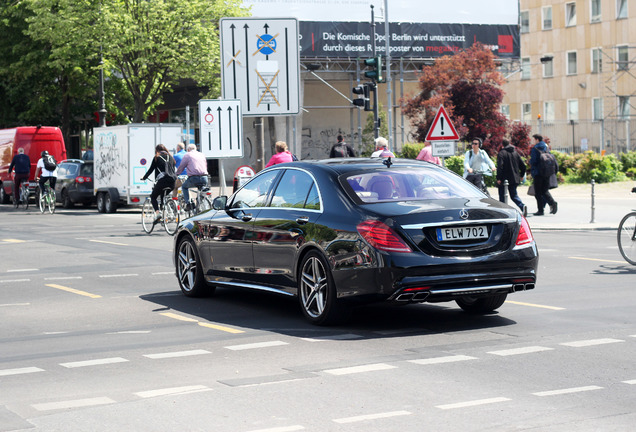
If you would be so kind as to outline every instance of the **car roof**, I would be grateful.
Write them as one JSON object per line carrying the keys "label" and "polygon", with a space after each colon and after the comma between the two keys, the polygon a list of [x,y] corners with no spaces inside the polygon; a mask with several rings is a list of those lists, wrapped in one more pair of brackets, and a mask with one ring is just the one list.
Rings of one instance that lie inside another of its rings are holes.
{"label": "car roof", "polygon": [[385,161],[390,159],[391,163],[390,168],[429,167],[436,169],[445,169],[437,165],[429,162],[410,159],[394,158],[330,158],[330,159],[296,161],[283,164],[274,165],[273,167],[293,167],[323,170],[335,172],[337,175],[368,170],[387,169]]}

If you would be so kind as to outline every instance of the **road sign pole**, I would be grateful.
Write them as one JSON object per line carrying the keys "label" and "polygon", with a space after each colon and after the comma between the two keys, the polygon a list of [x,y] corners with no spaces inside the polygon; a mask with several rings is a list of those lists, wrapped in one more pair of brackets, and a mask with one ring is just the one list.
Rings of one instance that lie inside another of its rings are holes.
{"label": "road sign pole", "polygon": [[[379,128],[380,130],[378,107],[378,98],[377,85],[374,79],[373,82],[374,86],[373,97],[374,101],[373,102],[374,128],[374,137],[377,138],[379,137]],[[372,52],[373,58],[377,59],[376,54],[375,31],[374,6],[370,4],[371,10],[371,30],[372,48]]]}
{"label": "road sign pole", "polygon": [[263,170],[265,166],[264,159],[264,117],[257,117],[254,124],[256,131],[256,167],[257,171]]}

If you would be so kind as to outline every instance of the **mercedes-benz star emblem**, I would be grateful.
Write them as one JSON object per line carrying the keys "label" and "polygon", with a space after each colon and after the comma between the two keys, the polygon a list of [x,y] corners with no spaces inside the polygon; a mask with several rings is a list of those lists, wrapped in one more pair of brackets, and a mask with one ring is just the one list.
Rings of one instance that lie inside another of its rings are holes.
{"label": "mercedes-benz star emblem", "polygon": [[467,220],[469,216],[468,211],[467,211],[464,209],[462,209],[459,214],[461,218],[462,219]]}

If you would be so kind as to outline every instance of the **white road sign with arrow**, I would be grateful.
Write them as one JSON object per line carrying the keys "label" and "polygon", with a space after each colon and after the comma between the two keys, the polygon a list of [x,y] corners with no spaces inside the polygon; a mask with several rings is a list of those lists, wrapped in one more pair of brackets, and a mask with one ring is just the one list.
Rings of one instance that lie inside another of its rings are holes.
{"label": "white road sign with arrow", "polygon": [[244,116],[266,116],[298,114],[300,109],[299,79],[300,75],[298,20],[291,18],[271,18],[267,19],[251,18],[222,18],[220,22],[221,30],[221,63],[222,93],[224,98],[241,99]]}
{"label": "white road sign with arrow", "polygon": [[241,100],[199,100],[199,118],[200,132],[201,152],[208,158],[220,158],[243,157],[242,116]]}

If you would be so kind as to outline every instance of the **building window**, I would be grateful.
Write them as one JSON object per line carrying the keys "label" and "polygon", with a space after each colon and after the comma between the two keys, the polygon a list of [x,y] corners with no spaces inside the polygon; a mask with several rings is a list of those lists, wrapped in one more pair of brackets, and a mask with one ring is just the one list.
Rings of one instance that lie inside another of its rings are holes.
{"label": "building window", "polygon": [[566,27],[575,26],[576,24],[576,5],[575,1],[570,3],[566,3],[565,5],[566,9]]}
{"label": "building window", "polygon": [[567,115],[567,119],[570,121],[578,121],[579,113],[578,100],[576,99],[572,99],[574,100],[568,100],[567,103],[568,110]]}
{"label": "building window", "polygon": [[543,66],[543,77],[546,78],[553,77],[554,75],[554,71],[553,56],[549,55],[543,55],[545,56],[541,58],[541,62]]}
{"label": "building window", "polygon": [[529,33],[529,11],[521,11],[520,14],[520,33]]}
{"label": "building window", "polygon": [[627,6],[627,0],[617,0],[616,4],[617,6],[617,19],[621,19],[626,18],[628,17]]}
{"label": "building window", "polygon": [[603,116],[603,100],[600,98],[593,98],[592,102],[593,120],[597,121],[602,120]]}
{"label": "building window", "polygon": [[547,6],[542,8],[542,30],[551,30],[552,28],[552,6]]}
{"label": "building window", "polygon": [[625,120],[629,119],[630,111],[630,96],[619,96],[619,113],[620,119]]}
{"label": "building window", "polygon": [[601,0],[590,0],[590,22],[593,23],[600,22],[601,20]]}
{"label": "building window", "polygon": [[523,103],[522,106],[522,120],[525,122],[530,122],[532,119],[531,107],[531,103]]}
{"label": "building window", "polygon": [[592,65],[591,66],[591,72],[594,74],[601,73],[602,71],[602,50],[599,48],[593,48],[591,54]]}
{"label": "building window", "polygon": [[621,71],[628,70],[629,68],[629,57],[628,46],[621,46],[617,47],[617,70]]}
{"label": "building window", "polygon": [[570,51],[572,52],[567,52],[567,75],[573,75],[577,74],[577,55],[576,51]]}
{"label": "building window", "polygon": [[508,119],[510,119],[510,106],[507,104],[502,104],[500,108],[501,108],[501,113]]}
{"label": "building window", "polygon": [[549,122],[553,122],[555,119],[555,110],[554,105],[555,107],[554,101],[548,101],[544,102],[544,115],[543,117],[544,121]]}
{"label": "building window", "polygon": [[521,61],[521,79],[523,80],[527,80],[531,78],[531,69],[530,58],[522,58]]}

